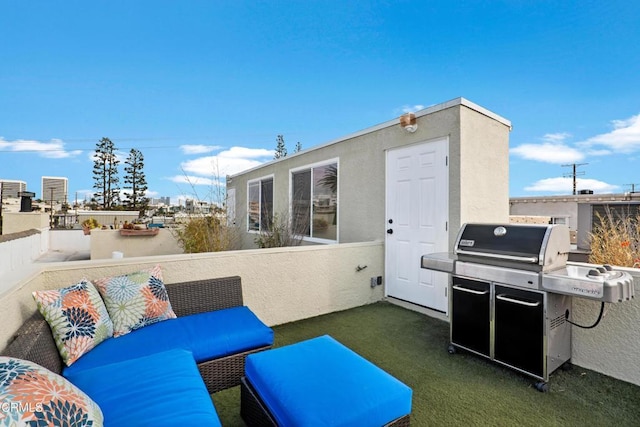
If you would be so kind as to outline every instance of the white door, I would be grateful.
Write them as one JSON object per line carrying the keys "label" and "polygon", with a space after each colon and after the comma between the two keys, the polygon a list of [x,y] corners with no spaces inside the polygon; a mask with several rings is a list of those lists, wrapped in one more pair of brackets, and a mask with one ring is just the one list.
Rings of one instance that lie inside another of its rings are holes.
{"label": "white door", "polygon": [[448,251],[448,196],[449,192],[448,167],[448,139],[445,138],[388,151],[386,163],[386,206],[385,279],[387,295],[446,313],[448,309],[447,291],[448,287],[448,274],[420,268],[421,255],[431,253]]}

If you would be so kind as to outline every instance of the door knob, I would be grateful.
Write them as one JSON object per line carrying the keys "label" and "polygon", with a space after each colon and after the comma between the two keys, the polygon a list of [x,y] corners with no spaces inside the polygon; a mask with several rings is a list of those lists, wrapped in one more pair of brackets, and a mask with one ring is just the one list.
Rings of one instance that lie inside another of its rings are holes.
{"label": "door knob", "polygon": [[387,229],[387,234],[393,234],[393,229]]}

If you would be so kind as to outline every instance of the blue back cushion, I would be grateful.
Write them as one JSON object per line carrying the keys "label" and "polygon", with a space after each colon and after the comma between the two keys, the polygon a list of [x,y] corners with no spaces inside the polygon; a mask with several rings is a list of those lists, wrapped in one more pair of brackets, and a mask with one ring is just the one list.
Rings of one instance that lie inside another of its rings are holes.
{"label": "blue back cushion", "polygon": [[412,390],[400,381],[329,336],[323,336],[295,344],[249,355],[246,360],[245,371],[246,377],[260,396],[280,426],[381,426],[411,412]]}
{"label": "blue back cushion", "polygon": [[111,363],[135,358],[173,349],[183,349],[191,352],[197,363],[256,348],[273,344],[273,331],[257,318],[255,314],[245,306],[226,309],[180,317],[153,324],[116,338],[109,338],[81,357],[72,366],[63,368],[63,376],[67,377],[75,372]]}
{"label": "blue back cushion", "polygon": [[184,350],[172,350],[140,358],[127,360],[73,373],[66,378],[90,396],[100,407],[103,413],[105,426],[137,426],[172,427],[181,425],[216,426],[221,425],[214,406],[191,353]]}

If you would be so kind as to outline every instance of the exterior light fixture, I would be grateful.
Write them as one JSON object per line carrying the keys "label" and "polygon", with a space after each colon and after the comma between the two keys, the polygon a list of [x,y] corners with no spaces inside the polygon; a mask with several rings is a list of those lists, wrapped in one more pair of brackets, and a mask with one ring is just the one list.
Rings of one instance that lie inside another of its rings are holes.
{"label": "exterior light fixture", "polygon": [[414,113],[406,113],[402,115],[401,115],[399,119],[401,127],[408,132],[413,133],[417,130],[418,126],[416,117]]}

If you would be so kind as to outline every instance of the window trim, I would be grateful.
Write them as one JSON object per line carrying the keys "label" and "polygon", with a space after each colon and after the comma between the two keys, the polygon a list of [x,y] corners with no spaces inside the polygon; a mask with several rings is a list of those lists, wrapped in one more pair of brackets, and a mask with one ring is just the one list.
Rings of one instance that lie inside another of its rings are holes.
{"label": "window trim", "polygon": [[[288,206],[290,219],[293,217],[293,213],[292,209],[293,203],[293,177],[294,173],[312,169],[311,190],[311,200],[313,200],[313,169],[319,167],[326,166],[332,164],[336,164],[338,172],[338,183],[336,193],[337,206],[336,215],[336,240],[307,236],[303,236],[302,240],[306,242],[326,244],[334,244],[340,242],[340,193],[341,179],[339,178],[340,174],[340,164],[339,157],[338,157],[289,169],[289,201]],[[313,223],[312,219],[313,211],[311,208],[311,229],[310,234],[313,234]]]}
{"label": "window trim", "polygon": [[[246,207],[247,211],[246,218],[246,232],[254,234],[258,234],[262,232],[262,208],[261,204],[262,200],[262,181],[270,179],[272,180],[272,200],[276,199],[275,198],[275,178],[274,174],[270,174],[258,178],[252,179],[247,181],[246,188]],[[259,213],[259,223],[260,225],[258,230],[250,229],[249,226],[250,215],[249,214],[250,192],[250,188],[251,184],[258,182],[259,195],[258,193]]]}

